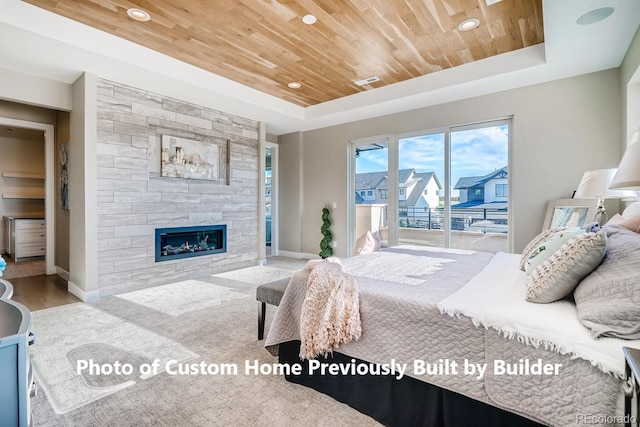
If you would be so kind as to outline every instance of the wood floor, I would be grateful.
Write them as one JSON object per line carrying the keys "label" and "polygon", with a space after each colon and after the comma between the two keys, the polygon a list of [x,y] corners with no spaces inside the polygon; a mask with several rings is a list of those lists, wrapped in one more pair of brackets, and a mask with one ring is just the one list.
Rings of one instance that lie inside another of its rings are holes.
{"label": "wood floor", "polygon": [[67,291],[67,281],[56,275],[40,275],[28,277],[16,278],[7,280],[12,284],[14,291],[13,297],[11,299],[22,304],[27,307],[30,311],[34,311],[82,301]]}

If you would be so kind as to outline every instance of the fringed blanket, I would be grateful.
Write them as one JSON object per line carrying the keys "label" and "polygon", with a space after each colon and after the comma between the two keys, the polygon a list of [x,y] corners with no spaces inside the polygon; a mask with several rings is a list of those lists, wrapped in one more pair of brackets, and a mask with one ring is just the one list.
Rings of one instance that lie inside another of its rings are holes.
{"label": "fringed blanket", "polygon": [[310,271],[304,301],[302,305],[300,325],[301,342],[300,357],[304,359],[310,359],[338,348],[340,344],[347,343],[360,338],[362,332],[359,308],[358,285],[352,276],[343,272],[341,262],[336,258],[329,258],[321,261],[313,260],[308,262],[304,270]]}
{"label": "fringed blanket", "polygon": [[621,379],[624,375],[624,358],[622,347],[626,345],[634,347],[640,346],[640,340],[632,341],[613,338],[594,339],[587,328],[579,323],[575,304],[567,300],[562,300],[547,304],[528,303],[525,298],[525,273],[518,269],[516,265],[517,257],[512,254],[497,253],[485,269],[462,288],[437,304],[439,310],[452,316],[465,316],[470,318],[475,326],[495,329],[508,339],[515,339],[527,345],[544,348],[586,360],[604,372],[616,375]]}

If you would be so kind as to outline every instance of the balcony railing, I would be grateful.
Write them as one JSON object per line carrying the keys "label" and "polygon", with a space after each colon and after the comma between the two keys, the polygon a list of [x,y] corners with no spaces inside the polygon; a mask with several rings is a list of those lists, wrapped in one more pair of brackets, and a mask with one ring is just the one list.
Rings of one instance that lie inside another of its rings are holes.
{"label": "balcony railing", "polygon": [[[476,231],[494,233],[507,233],[508,223],[508,213],[507,209],[474,208],[460,208],[456,209],[455,206],[451,208],[451,229],[459,231]],[[440,230],[444,229],[444,208],[400,208],[398,223],[399,227],[410,228],[416,228],[434,230]],[[387,213],[385,208],[385,226],[386,224]]]}

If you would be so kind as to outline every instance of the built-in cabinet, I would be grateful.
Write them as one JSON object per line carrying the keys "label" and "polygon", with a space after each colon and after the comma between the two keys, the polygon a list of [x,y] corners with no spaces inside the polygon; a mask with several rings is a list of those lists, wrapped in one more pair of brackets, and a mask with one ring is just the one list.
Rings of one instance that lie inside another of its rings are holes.
{"label": "built-in cabinet", "polygon": [[15,262],[23,261],[35,257],[41,257],[45,256],[46,248],[46,224],[44,218],[32,218],[4,217],[4,245],[5,249]]}

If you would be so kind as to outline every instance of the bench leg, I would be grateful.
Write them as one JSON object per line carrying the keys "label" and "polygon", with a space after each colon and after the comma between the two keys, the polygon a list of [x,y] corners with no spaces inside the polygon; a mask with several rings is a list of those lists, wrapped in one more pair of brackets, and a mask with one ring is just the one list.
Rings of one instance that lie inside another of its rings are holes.
{"label": "bench leg", "polygon": [[258,340],[262,340],[264,337],[265,315],[266,315],[266,303],[264,302],[259,302],[258,309]]}

